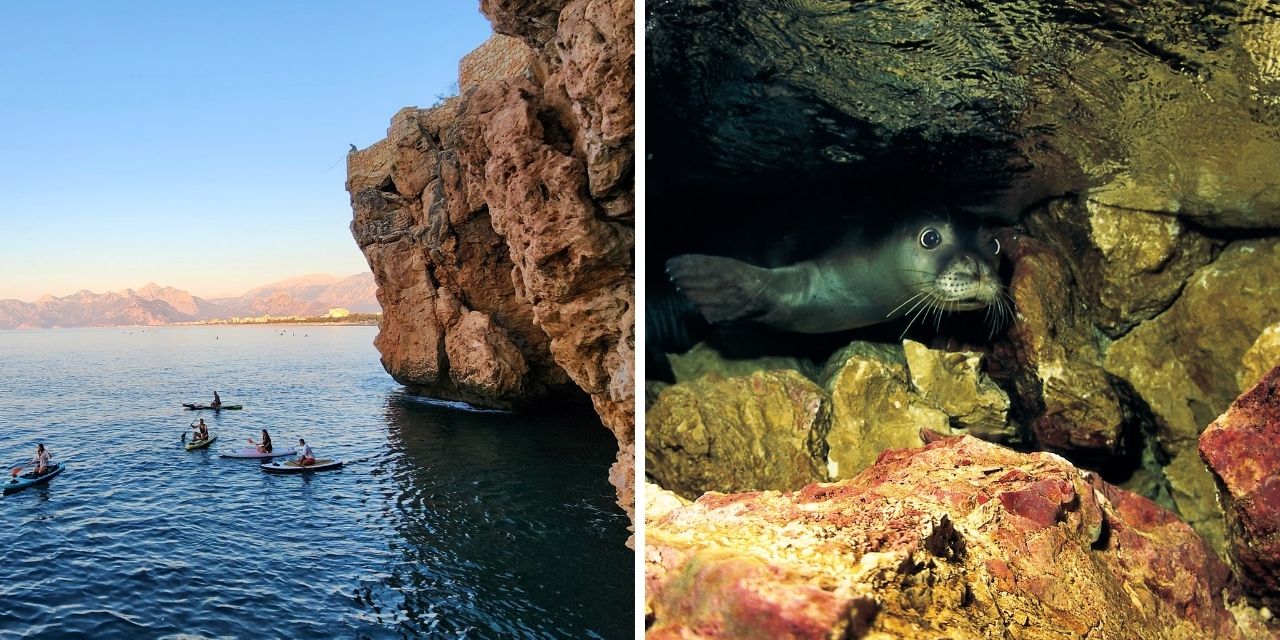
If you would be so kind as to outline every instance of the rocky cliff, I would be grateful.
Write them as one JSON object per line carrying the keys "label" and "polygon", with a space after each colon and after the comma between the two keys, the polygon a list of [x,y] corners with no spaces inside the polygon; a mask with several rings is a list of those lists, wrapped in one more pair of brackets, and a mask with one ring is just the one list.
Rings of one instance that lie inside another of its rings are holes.
{"label": "rocky cliff", "polygon": [[609,475],[629,513],[633,504],[634,196],[634,5],[622,0],[483,1],[481,6],[499,34],[461,62],[459,94],[430,109],[407,108],[394,115],[386,139],[349,155],[347,185],[354,213],[351,229],[375,276],[384,315],[375,344],[390,375],[417,393],[493,407],[537,408],[589,399],[605,425],[618,437],[619,455]]}

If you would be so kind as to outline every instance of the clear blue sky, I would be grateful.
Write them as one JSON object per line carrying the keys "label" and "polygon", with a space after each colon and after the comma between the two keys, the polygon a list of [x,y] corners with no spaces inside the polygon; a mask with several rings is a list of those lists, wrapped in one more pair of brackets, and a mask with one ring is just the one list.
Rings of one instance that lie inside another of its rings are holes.
{"label": "clear blue sky", "polygon": [[204,296],[243,292],[252,286],[304,273],[354,274],[368,269],[347,228],[352,216],[344,186],[347,144],[363,148],[384,137],[391,116],[403,106],[429,107],[457,81],[458,60],[489,37],[491,29],[474,0],[318,1],[56,1],[0,2],[0,299],[137,288],[152,281]]}

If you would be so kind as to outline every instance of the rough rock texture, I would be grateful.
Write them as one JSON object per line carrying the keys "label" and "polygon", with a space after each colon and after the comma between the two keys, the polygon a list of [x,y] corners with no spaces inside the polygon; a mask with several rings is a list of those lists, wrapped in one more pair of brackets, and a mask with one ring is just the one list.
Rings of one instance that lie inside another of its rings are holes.
{"label": "rough rock texture", "polygon": [[1008,331],[1013,353],[1001,353],[996,357],[1014,360],[1018,366],[1009,368],[1022,403],[1033,416],[1029,425],[1040,446],[1061,450],[1083,449],[1098,452],[1114,452],[1119,446],[1125,414],[1118,395],[1101,363],[1102,355],[1093,331],[1087,307],[1078,294],[1069,270],[1060,254],[1042,241],[1023,235],[1007,233],[1003,239],[1015,267],[1008,289],[1017,309],[1017,319]]}
{"label": "rough rock texture", "polygon": [[948,416],[958,431],[990,441],[1005,441],[1016,439],[1016,430],[1007,419],[1010,401],[1004,390],[982,372],[982,354],[974,352],[954,352],[930,349],[917,342],[906,340],[903,345],[913,387],[926,402],[936,407]]}
{"label": "rough rock texture", "polygon": [[794,487],[827,478],[825,466],[830,407],[827,398],[815,384],[794,371],[768,371],[727,379],[711,373],[690,383],[674,385],[664,390],[646,416],[646,474],[664,487],[691,499],[707,491],[742,491],[776,487]]}
{"label": "rough rock texture", "polygon": [[1089,313],[1094,325],[1111,337],[1123,335],[1134,326],[1164,311],[1180,292],[1183,284],[1194,270],[1210,261],[1211,242],[1203,235],[1189,230],[1177,217],[1132,210],[1125,210],[1078,198],[1056,200],[1031,212],[1024,221],[1030,233],[1054,247],[1070,268],[1075,283],[1082,291],[1081,297],[1090,303]]}
{"label": "rough rock texture", "polygon": [[1254,387],[1236,400],[1226,412],[1209,425],[1199,439],[1199,453],[1217,480],[1226,513],[1228,548],[1238,574],[1250,592],[1272,610],[1280,610],[1280,445],[1280,367],[1276,367]]}
{"label": "rough rock texture", "polygon": [[785,369],[793,369],[812,379],[816,376],[813,365],[807,360],[800,358],[773,356],[748,359],[734,359],[726,358],[717,351],[704,343],[699,343],[683,354],[669,354],[668,358],[672,369],[678,382],[694,380],[710,372],[714,372],[725,377],[735,377],[747,375],[756,371],[763,371]]}
{"label": "rough rock texture", "polygon": [[1083,190],[1099,202],[1120,208],[1175,213],[1212,227],[1280,227],[1280,80],[1275,43],[1279,20],[1266,0],[1195,3],[1165,0],[1136,4],[1083,0],[1066,6],[1053,0],[1021,0],[999,4],[941,3],[912,0],[835,4],[819,0],[650,3],[647,28],[649,91],[656,99],[651,117],[660,124],[649,148],[674,180],[696,181],[720,171],[735,185],[781,181],[779,175],[834,174],[874,187],[956,196],[999,195],[982,199],[994,210],[1014,215],[1045,196]]}
{"label": "rough rock texture", "polygon": [[[949,434],[948,415],[923,402],[912,391],[902,350],[894,346],[855,342],[830,357],[823,376],[824,386],[831,400],[831,424],[827,439],[829,450],[828,470],[833,479],[852,477],[872,464],[884,449],[918,446],[922,443],[920,432],[922,428]],[[800,485],[778,485],[767,488],[794,489]]]}
{"label": "rough rock texture", "polygon": [[1238,377],[1240,389],[1250,389],[1269,371],[1280,363],[1280,322],[1265,328],[1242,358],[1241,368]]}
{"label": "rough rock texture", "polygon": [[512,60],[527,56],[528,68],[514,77],[499,77],[520,68],[520,64],[481,64],[479,57],[470,61],[465,92],[430,110],[406,109],[395,115],[386,139],[348,156],[348,187],[354,212],[352,231],[377,279],[384,317],[376,343],[388,372],[415,392],[490,406],[537,406],[587,396],[619,441],[619,457],[610,474],[624,508],[631,509],[634,454],[634,298],[633,283],[634,5],[620,0],[494,1],[482,3],[496,30],[514,38]]}
{"label": "rough rock texture", "polygon": [[645,578],[648,638],[873,638],[1028,639],[1080,637],[1178,639],[1270,637],[1257,613],[1238,604],[1228,570],[1186,524],[1147,500],[1114,487],[1050,454],[1021,454],[969,437],[959,436],[918,449],[886,451],[876,465],[850,481],[810,486],[792,493],[707,494],[688,507],[668,500],[646,518]]}
{"label": "rough rock texture", "polygon": [[1273,274],[1280,272],[1280,240],[1257,240],[1232,242],[1213,262],[1194,272],[1180,296],[1166,312],[1142,324],[1110,346],[1104,363],[1108,371],[1125,379],[1157,418],[1157,439],[1173,458],[1167,470],[1179,512],[1216,545],[1221,539],[1221,515],[1215,499],[1213,481],[1194,451],[1202,428],[1210,423],[1239,394],[1238,375],[1244,354],[1266,327],[1280,318],[1280,297],[1274,294]]}

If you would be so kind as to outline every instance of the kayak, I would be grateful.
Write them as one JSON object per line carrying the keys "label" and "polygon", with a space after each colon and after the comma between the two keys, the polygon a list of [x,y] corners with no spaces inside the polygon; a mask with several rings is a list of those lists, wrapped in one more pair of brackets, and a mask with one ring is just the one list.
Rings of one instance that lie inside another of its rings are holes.
{"label": "kayak", "polygon": [[63,471],[65,467],[65,463],[56,463],[44,474],[37,477],[34,471],[20,475],[11,479],[7,482],[3,483],[3,493],[5,495],[16,492],[34,485],[46,482]]}
{"label": "kayak", "polygon": [[244,448],[233,450],[225,450],[220,453],[220,457],[237,458],[268,458],[288,456],[296,454],[296,450],[292,447],[282,450],[278,449],[268,453],[259,452],[256,447],[244,447]]}
{"label": "kayak", "polygon": [[224,404],[219,407],[213,407],[207,404],[183,403],[184,407],[189,410],[241,410],[243,405],[234,405]]}
{"label": "kayak", "polygon": [[210,435],[207,439],[203,440],[193,441],[185,444],[184,447],[187,451],[190,451],[207,447],[217,439],[218,435]]}
{"label": "kayak", "polygon": [[312,472],[339,469],[345,464],[341,461],[329,459],[317,459],[314,463],[307,465],[301,465],[297,460],[291,460],[283,462],[265,462],[260,465],[262,471],[269,473],[282,474]]}

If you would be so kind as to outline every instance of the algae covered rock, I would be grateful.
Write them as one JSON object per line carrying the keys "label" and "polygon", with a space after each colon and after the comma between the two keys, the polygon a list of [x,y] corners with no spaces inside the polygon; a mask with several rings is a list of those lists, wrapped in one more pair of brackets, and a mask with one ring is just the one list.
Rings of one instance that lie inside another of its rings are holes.
{"label": "algae covered rock", "polygon": [[1268,372],[1280,363],[1280,322],[1264,329],[1242,358],[1241,366],[1238,376],[1239,385],[1241,389],[1248,389],[1252,387]]}
{"label": "algae covered rock", "polygon": [[704,495],[691,505],[666,510],[646,518],[645,572],[649,638],[888,638],[943,637],[952,639],[1097,637],[1182,639],[1263,637],[1267,631],[1258,615],[1234,600],[1230,572],[1185,523],[1149,501],[1110,485],[1049,453],[1022,454],[970,437],[955,437],[918,449],[887,451],[874,466],[852,479],[785,492]]}
{"label": "algae covered rock", "polygon": [[1239,395],[1240,368],[1244,356],[1264,329],[1280,318],[1280,296],[1275,295],[1274,275],[1280,272],[1280,239],[1234,241],[1211,263],[1195,271],[1180,296],[1164,313],[1142,324],[1111,345],[1104,364],[1109,372],[1126,380],[1156,419],[1156,438],[1173,460],[1166,469],[1179,512],[1217,546],[1221,543],[1221,511],[1216,503],[1213,480],[1195,452],[1200,432]]}
{"label": "algae covered rock", "polygon": [[827,439],[829,447],[829,471],[832,478],[851,477],[872,464],[884,449],[917,446],[922,444],[920,433],[921,428],[949,434],[948,415],[921,402],[912,391],[902,353],[898,346],[856,342],[843,349],[830,358],[824,372],[825,389],[831,399],[831,424]]}
{"label": "algae covered rock", "polygon": [[1089,305],[1089,316],[1093,324],[1112,337],[1119,337],[1137,324],[1162,312],[1180,293],[1183,284],[1193,271],[1210,261],[1211,242],[1203,235],[1190,230],[1175,216],[1119,208],[1084,199],[1061,199],[1033,211],[1025,221],[1032,234],[1054,246],[1071,269],[1075,281]]}
{"label": "algae covered rock", "polygon": [[793,369],[811,378],[813,366],[807,359],[792,357],[772,356],[747,359],[727,358],[718,351],[705,343],[699,343],[683,354],[666,354],[677,382],[693,380],[712,372],[728,377],[739,377],[758,371]]}
{"label": "algae covered rock", "polygon": [[989,441],[1013,440],[1016,436],[1016,428],[1007,420],[1010,401],[1004,390],[981,371],[982,355],[975,352],[953,352],[930,349],[915,341],[907,340],[903,344],[912,385],[924,402],[937,408],[947,415],[954,428]]}
{"label": "algae covered rock", "polygon": [[707,491],[746,491],[778,487],[795,487],[826,478],[827,437],[830,409],[826,396],[815,384],[794,371],[755,372],[745,377],[724,378],[714,374],[664,389],[646,415],[646,474],[663,487],[686,497],[694,498]]}

